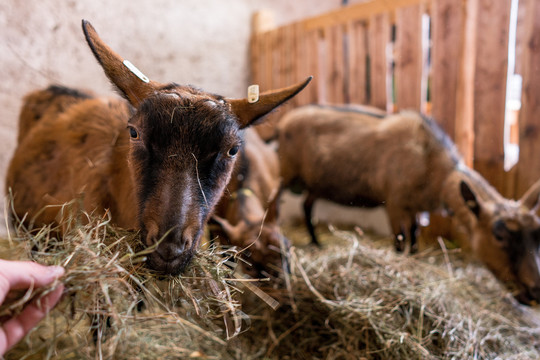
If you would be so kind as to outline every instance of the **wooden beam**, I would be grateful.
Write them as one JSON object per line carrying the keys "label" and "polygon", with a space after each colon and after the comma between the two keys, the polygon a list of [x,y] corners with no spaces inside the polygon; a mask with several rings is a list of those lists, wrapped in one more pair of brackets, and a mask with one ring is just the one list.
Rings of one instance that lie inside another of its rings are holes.
{"label": "wooden beam", "polygon": [[523,78],[522,106],[520,111],[519,120],[520,135],[519,142],[520,149],[518,166],[517,195],[521,196],[534,182],[540,178],[540,101],[540,3],[537,1],[528,1],[525,21],[524,42],[521,67]]}
{"label": "wooden beam", "polygon": [[334,11],[318,16],[304,20],[302,22],[307,30],[319,29],[337,25],[340,24],[345,24],[353,20],[368,20],[377,15],[383,13],[387,13],[399,8],[415,5],[428,2],[428,0],[372,0],[374,1],[360,3],[346,6]]}
{"label": "wooden beam", "polygon": [[504,188],[504,128],[508,58],[509,19],[511,0],[478,0],[478,7],[477,21],[478,26],[477,37],[477,49],[475,70],[474,109],[474,130],[476,135],[474,150],[474,166],[498,191],[502,192]]}
{"label": "wooden beam", "polygon": [[404,109],[408,109],[420,111],[422,99],[422,70],[423,65],[422,48],[422,24],[423,6],[419,5],[414,5],[407,7],[403,7],[396,10],[396,28],[395,59],[396,103],[398,110]]}
{"label": "wooden beam", "polygon": [[432,35],[432,65],[430,95],[432,106],[432,115],[450,137],[455,141],[456,137],[455,121],[457,112],[457,99],[460,64],[456,59],[460,59],[464,36],[464,15],[465,11],[463,2],[452,0],[433,0],[431,17]]}

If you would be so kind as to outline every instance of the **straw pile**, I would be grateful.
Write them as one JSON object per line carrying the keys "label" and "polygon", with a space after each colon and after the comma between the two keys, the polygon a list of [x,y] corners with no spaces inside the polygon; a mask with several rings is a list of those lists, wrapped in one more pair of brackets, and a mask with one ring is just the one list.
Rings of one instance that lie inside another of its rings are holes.
{"label": "straw pile", "polygon": [[[321,238],[326,245],[322,250],[309,247],[292,248],[290,262],[291,272],[278,281],[259,282],[259,292],[228,265],[235,255],[235,250],[212,247],[201,251],[184,275],[177,277],[160,277],[144,268],[136,234],[114,230],[103,218],[86,225],[76,225],[62,241],[56,241],[50,229],[43,229],[33,236],[22,230],[19,240],[12,240],[4,255],[18,257],[27,252],[38,262],[62,264],[68,269],[65,279],[67,293],[64,300],[28,339],[7,355],[7,359],[32,358],[83,358],[146,359],[363,359],[540,359],[540,331],[535,310],[517,305],[511,295],[483,268],[463,261],[458,253],[437,250],[414,256],[396,255],[388,244],[370,240],[352,231],[331,231]],[[304,235],[304,229],[290,229],[285,234],[294,241]],[[268,295],[280,302],[280,306],[273,310]],[[143,300],[145,309],[137,309]]]}

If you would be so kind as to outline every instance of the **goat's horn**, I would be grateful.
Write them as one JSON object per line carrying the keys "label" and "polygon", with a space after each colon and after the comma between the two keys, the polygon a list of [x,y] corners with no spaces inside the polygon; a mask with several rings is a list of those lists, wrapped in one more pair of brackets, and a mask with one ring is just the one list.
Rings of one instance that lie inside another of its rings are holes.
{"label": "goat's horn", "polygon": [[155,92],[156,87],[160,84],[151,81],[134,66],[129,61],[125,60],[110,48],[98,35],[95,29],[88,21],[83,19],[82,22],[82,28],[88,44],[105,73],[108,78],[115,84],[122,94],[132,105],[136,107],[146,98]]}
{"label": "goat's horn", "polygon": [[307,86],[313,77],[311,76],[294,85],[281,89],[268,91],[261,94],[256,102],[251,102],[247,99],[229,99],[228,101],[231,106],[232,111],[237,115],[240,121],[240,127],[243,128],[249,126],[268,113],[286,101],[292,98]]}
{"label": "goat's horn", "polygon": [[530,210],[536,211],[537,209],[540,205],[540,180],[539,180],[530,187],[522,197],[520,200],[523,206]]}

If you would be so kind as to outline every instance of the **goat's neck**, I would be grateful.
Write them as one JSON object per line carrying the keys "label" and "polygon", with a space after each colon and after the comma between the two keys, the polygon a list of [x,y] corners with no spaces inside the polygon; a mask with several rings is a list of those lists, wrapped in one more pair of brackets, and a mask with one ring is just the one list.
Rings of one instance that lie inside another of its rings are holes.
{"label": "goat's neck", "polygon": [[111,211],[113,218],[113,222],[120,227],[132,229],[138,227],[137,216],[138,211],[137,209],[136,192],[134,187],[133,176],[129,166],[129,139],[128,134],[126,131],[125,134],[120,135],[113,148],[111,167],[111,178],[109,182],[111,201]]}
{"label": "goat's neck", "polygon": [[491,202],[502,203],[504,199],[478,172],[460,163],[449,175],[446,180],[443,187],[442,198],[443,203],[451,210],[458,221],[470,230],[473,228],[477,220],[470,210],[466,205],[460,190],[460,185],[461,181],[465,181],[474,192],[479,201],[483,203]]}

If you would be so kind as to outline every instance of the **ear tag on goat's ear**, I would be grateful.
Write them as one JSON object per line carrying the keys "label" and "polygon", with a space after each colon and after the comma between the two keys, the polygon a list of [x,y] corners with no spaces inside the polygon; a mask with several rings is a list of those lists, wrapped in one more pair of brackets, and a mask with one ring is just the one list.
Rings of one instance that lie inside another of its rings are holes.
{"label": "ear tag on goat's ear", "polygon": [[248,88],[248,96],[247,98],[249,103],[254,103],[258,102],[259,98],[259,85],[250,85]]}
{"label": "ear tag on goat's ear", "polygon": [[128,60],[124,60],[123,63],[129,70],[144,82],[147,83],[149,83],[149,78],[142,73],[138,68],[129,61]]}

